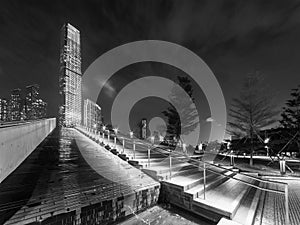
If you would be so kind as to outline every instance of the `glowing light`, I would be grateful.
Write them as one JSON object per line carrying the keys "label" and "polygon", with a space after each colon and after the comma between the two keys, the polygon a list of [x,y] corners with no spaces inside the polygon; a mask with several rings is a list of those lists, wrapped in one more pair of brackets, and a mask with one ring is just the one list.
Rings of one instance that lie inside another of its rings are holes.
{"label": "glowing light", "polygon": [[150,137],[152,143],[153,145],[155,138],[154,136],[153,136]]}

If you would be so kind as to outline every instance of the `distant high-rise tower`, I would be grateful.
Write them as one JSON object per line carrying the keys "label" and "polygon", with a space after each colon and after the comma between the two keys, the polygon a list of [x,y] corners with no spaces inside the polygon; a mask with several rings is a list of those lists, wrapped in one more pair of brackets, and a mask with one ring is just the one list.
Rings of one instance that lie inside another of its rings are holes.
{"label": "distant high-rise tower", "polygon": [[35,105],[39,97],[39,85],[35,84],[31,85],[28,85],[26,88],[25,105],[25,109],[26,119],[37,119],[37,111]]}
{"label": "distant high-rise tower", "polygon": [[90,128],[99,129],[101,124],[102,124],[101,109],[99,105],[92,101],[88,99],[84,100],[84,101],[83,125]]}
{"label": "distant high-rise tower", "polygon": [[147,137],[147,119],[143,118],[141,122],[141,139],[146,139]]}
{"label": "distant high-rise tower", "polygon": [[8,121],[8,111],[7,113],[8,107],[8,102],[5,98],[1,98],[3,99],[0,99],[0,121]]}
{"label": "distant high-rise tower", "polygon": [[82,79],[81,68],[81,61],[80,38],[80,32],[75,27],[68,23],[62,27],[61,34],[60,62],[59,90],[60,96],[59,119],[59,124],[62,126],[68,126],[66,127],[74,126],[81,123],[81,103],[82,105],[81,96],[81,83]]}
{"label": "distant high-rise tower", "polygon": [[11,92],[10,109],[10,120],[13,121],[17,121],[21,119],[21,89],[15,89]]}

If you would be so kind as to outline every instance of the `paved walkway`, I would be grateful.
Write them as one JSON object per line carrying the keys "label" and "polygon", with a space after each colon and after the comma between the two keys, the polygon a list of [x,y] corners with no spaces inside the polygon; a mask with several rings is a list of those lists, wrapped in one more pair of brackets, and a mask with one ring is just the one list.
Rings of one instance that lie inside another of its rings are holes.
{"label": "paved walkway", "polygon": [[85,136],[78,131],[74,129],[75,135],[76,143],[83,157],[88,164],[100,175],[109,180],[113,182],[117,185],[125,185],[129,186],[133,190],[150,187],[157,184],[158,182],[146,175],[141,171],[128,164],[128,163],[117,156],[106,150],[102,147],[97,144],[89,138]]}
{"label": "paved walkway", "polygon": [[[150,186],[156,186],[160,184],[155,181],[108,151],[74,129],[64,129],[60,131],[57,129],[53,134],[49,136],[45,142],[28,157],[17,170],[12,173],[0,186],[0,224],[24,224],[35,222],[43,221],[48,218],[63,213],[70,213],[75,211],[79,213],[82,208],[91,205],[123,195],[134,193],[139,190],[143,190]],[[81,147],[86,147],[85,152]]]}
{"label": "paved walkway", "polygon": [[159,205],[151,208],[125,221],[126,222],[119,223],[119,225],[141,225],[145,224],[158,225],[198,225],[211,225],[216,224],[210,221],[206,221],[202,219],[197,218],[197,216],[193,215],[189,212],[180,210],[176,208],[167,209],[162,207]]}
{"label": "paved walkway", "polygon": [[[280,194],[267,192],[263,192],[262,198],[264,198],[264,201],[260,203],[256,216],[254,225],[285,225],[285,199],[284,195]],[[300,223],[300,179],[295,180],[291,180],[287,179],[283,180],[278,180],[282,182],[288,183],[289,187],[289,211],[290,225],[299,225]]]}

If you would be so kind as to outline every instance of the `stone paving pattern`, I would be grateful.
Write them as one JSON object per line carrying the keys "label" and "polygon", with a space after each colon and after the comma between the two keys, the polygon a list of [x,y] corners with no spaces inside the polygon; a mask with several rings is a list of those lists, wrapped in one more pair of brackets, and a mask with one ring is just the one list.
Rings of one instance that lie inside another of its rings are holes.
{"label": "stone paving pattern", "polygon": [[[0,205],[1,218],[6,220],[5,224],[29,224],[37,222],[43,224],[105,224],[143,209],[155,204],[158,200],[160,184],[152,179],[143,174],[138,170],[111,153],[107,154],[107,150],[97,144],[73,129],[64,129],[60,132],[57,130],[51,135],[44,142],[24,164],[20,169],[29,168],[26,170],[17,170],[11,174],[11,178],[1,184]],[[90,155],[94,160],[91,164],[97,165],[98,169],[96,172],[76,146],[83,142],[87,147],[88,151],[83,154]],[[119,184],[116,180],[107,178],[107,174],[119,179],[120,174],[124,175],[123,179],[128,182]],[[130,173],[130,179],[127,180],[125,175]],[[104,171],[104,176],[101,176],[100,169]],[[28,192],[25,197],[21,190]],[[76,143],[73,137],[77,137]],[[18,184],[18,180],[23,181]],[[7,201],[2,201],[5,197]],[[1,203],[7,202],[5,205]]]}

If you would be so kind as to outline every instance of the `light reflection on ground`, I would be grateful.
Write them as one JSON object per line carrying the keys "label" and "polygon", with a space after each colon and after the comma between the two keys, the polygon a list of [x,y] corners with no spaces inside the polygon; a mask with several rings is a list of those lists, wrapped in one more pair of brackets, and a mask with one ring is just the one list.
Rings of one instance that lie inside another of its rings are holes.
{"label": "light reflection on ground", "polygon": [[157,225],[174,225],[178,224],[183,225],[212,225],[216,223],[214,223],[210,221],[206,221],[194,215],[189,212],[184,211],[177,208],[172,208],[168,209],[161,206],[162,205],[157,205],[139,214],[132,217],[124,222],[118,223],[120,225],[140,225],[144,224]]}

